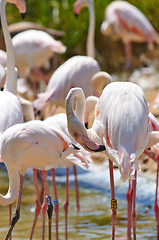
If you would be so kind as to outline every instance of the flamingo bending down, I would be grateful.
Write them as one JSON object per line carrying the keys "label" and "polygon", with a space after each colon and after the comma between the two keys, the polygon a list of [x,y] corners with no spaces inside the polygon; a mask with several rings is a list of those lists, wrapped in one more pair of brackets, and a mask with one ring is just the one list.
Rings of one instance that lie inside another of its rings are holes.
{"label": "flamingo bending down", "polygon": [[33,80],[37,82],[39,77],[46,81],[47,81],[45,77],[40,70],[40,66],[41,68],[47,60],[48,61],[54,54],[55,53],[63,53],[66,51],[66,47],[59,41],[57,41],[47,33],[43,31],[37,30],[32,30],[27,30],[16,35],[12,38],[15,54],[15,58],[17,69],[18,67],[20,77],[25,78],[31,73],[35,79]]}
{"label": "flamingo bending down", "polygon": [[54,104],[56,106],[65,106],[65,99],[70,88],[75,87],[80,87],[84,90],[86,97],[92,95],[100,96],[103,87],[105,83],[108,83],[112,81],[112,79],[110,75],[104,72],[100,73],[100,78],[97,74],[93,79],[94,74],[99,73],[100,69],[98,62],[94,59],[90,57],[86,56],[74,56],[68,60],[63,64],[55,71],[50,79],[45,92],[38,95],[38,97],[33,103],[36,110],[43,110],[48,103]]}
{"label": "flamingo bending down", "polygon": [[[133,219],[134,225],[133,227],[135,235],[135,227],[136,223],[135,216],[136,176],[136,172],[139,167],[139,163],[138,159],[144,150],[147,144],[149,135],[148,124],[148,106],[142,89],[135,84],[128,82],[114,82],[109,84],[105,87],[99,100],[96,106],[95,117],[92,127],[93,128],[86,130],[83,124],[83,116],[85,104],[85,98],[82,89],[76,88],[71,89],[68,94],[66,100],[66,111],[68,122],[68,129],[70,133],[75,139],[78,142],[89,151],[89,139],[90,139],[99,144],[104,144],[106,153],[109,159],[112,199],[114,199],[115,195],[113,179],[113,168],[112,161],[118,165],[123,182],[130,177],[130,185],[132,183],[132,190],[133,194],[128,195],[128,239],[130,239],[131,231],[131,223],[132,199],[133,201]],[[115,230],[116,210],[113,208],[111,217],[112,223],[112,239],[115,239]],[[77,100],[76,111],[77,116],[74,114],[73,103],[75,96]]]}
{"label": "flamingo bending down", "polygon": [[108,35],[110,34],[115,36],[116,38],[121,39],[125,47],[126,59],[126,63],[128,70],[130,67],[131,63],[131,42],[147,42],[148,44],[148,48],[151,49],[153,48],[153,42],[155,42],[159,45],[159,36],[150,23],[141,11],[137,9],[137,8],[126,1],[114,1],[108,5],[105,12],[105,19],[102,24],[101,27],[101,31],[104,35]]}
{"label": "flamingo bending down", "polygon": [[89,56],[93,58],[95,58],[94,36],[95,28],[95,21],[94,4],[94,0],[76,0],[76,2],[74,4],[74,11],[75,15],[78,15],[83,7],[88,7],[90,15],[89,22],[89,26],[87,40],[86,50],[87,52],[87,56]]}
{"label": "flamingo bending down", "polygon": [[[80,162],[81,161],[86,161],[90,162],[92,161],[90,153],[80,146],[69,133],[67,127],[67,118],[65,113],[59,113],[45,119],[44,122],[45,124],[54,130],[58,130],[62,131],[64,135],[68,138],[68,140],[74,144],[78,147],[80,147],[80,151],[77,153],[72,154],[67,157],[72,157]],[[68,188],[69,190],[68,181],[68,170],[67,168],[67,173],[66,192],[66,200],[64,204],[65,214],[65,234],[66,238],[64,239],[67,239],[67,214],[69,202],[68,197]],[[72,165],[74,169],[75,176],[75,180],[76,196],[77,209],[79,212],[79,195],[77,178],[76,173],[76,165],[72,163],[70,166]],[[56,230],[58,236],[58,206],[56,203],[55,208],[54,206],[56,217]],[[55,190],[54,192],[56,193],[56,185],[54,174],[54,170],[52,173],[53,179],[53,183]],[[57,194],[55,194],[55,201],[57,204],[58,199],[57,198]],[[90,113],[86,114],[89,115],[89,114]]]}

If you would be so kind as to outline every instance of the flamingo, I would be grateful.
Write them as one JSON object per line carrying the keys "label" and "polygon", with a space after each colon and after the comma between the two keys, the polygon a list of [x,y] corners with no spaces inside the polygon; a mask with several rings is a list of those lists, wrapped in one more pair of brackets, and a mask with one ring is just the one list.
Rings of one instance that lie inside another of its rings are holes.
{"label": "flamingo", "polygon": [[[105,152],[109,159],[110,179],[111,186],[112,210],[111,218],[112,224],[112,239],[115,239],[116,204],[115,195],[113,175],[113,162],[115,162],[119,168],[120,174],[123,181],[130,179],[127,197],[128,201],[128,230],[127,235],[128,239],[131,239],[131,211],[133,214],[133,227],[134,235],[136,235],[136,215],[135,210],[136,188],[136,174],[139,167],[139,157],[145,149],[148,142],[149,135],[148,112],[148,105],[143,90],[138,86],[130,82],[112,82],[105,87],[97,103],[95,113],[95,119],[91,129],[86,129],[83,124],[83,116],[85,105],[85,97],[81,88],[72,88],[69,92],[66,98],[66,111],[68,123],[68,129],[71,136],[86,149],[90,151],[97,146],[93,147],[93,143],[90,144],[90,140],[101,145],[105,145]],[[76,114],[74,113],[73,106],[74,97],[77,102],[76,109]],[[132,210],[132,203],[133,205],[133,213]]]}
{"label": "flamingo", "polygon": [[[104,84],[113,81],[111,77],[108,73],[102,72],[99,76],[97,75],[93,78],[94,74],[100,72],[100,68],[98,62],[94,59],[90,57],[86,56],[74,56],[69,59],[56,70],[51,77],[44,93],[39,94],[37,99],[33,103],[34,107],[38,112],[38,110],[43,111],[47,104],[50,103],[56,106],[60,106],[65,107],[65,99],[70,88],[75,87],[80,87],[84,90],[86,97],[91,95],[100,96]],[[53,113],[53,107],[51,113]]]}
{"label": "flamingo", "polygon": [[107,7],[105,11],[105,18],[101,26],[101,31],[104,35],[108,35],[110,34],[114,36],[118,39],[121,39],[125,47],[126,61],[127,70],[130,70],[131,64],[131,42],[147,42],[148,46],[148,50],[153,48],[153,42],[159,44],[159,36],[148,20],[141,11],[137,9],[137,8],[126,1],[112,1]]}
{"label": "flamingo", "polygon": [[10,2],[16,4],[20,12],[23,13],[26,11],[25,1],[21,0],[19,2],[12,0],[7,0],[9,1],[2,0],[0,4],[1,4],[0,8],[1,14],[1,21],[6,45],[7,53],[7,66],[6,79],[6,83],[4,89],[4,91],[0,91],[0,106],[1,110],[0,115],[1,113],[0,132],[1,134],[9,127],[17,123],[19,123],[23,122],[23,114],[21,106],[19,101],[16,95],[16,90],[17,72],[15,69],[14,53],[10,35],[9,34],[8,30],[6,17],[5,12],[5,6],[7,2]]}
{"label": "flamingo", "polygon": [[[60,130],[61,130],[66,137],[75,145],[78,147],[79,147],[79,145],[69,133],[67,127],[67,118],[65,113],[59,113],[45,119],[44,122],[45,124],[55,130],[59,129]],[[92,160],[89,152],[84,149],[85,148],[80,147],[80,151],[78,153],[72,154],[74,155],[73,158],[78,159],[80,159],[80,161],[86,161],[91,162]],[[65,216],[65,234],[66,238],[64,239],[67,239],[67,214],[69,202],[68,197],[68,168],[67,170],[66,197],[67,197],[65,203],[64,202]],[[74,169],[75,177],[76,196],[77,210],[79,211],[80,206],[79,205],[79,198],[78,185],[75,165],[76,164],[72,165]],[[57,204],[57,197],[56,185],[54,174],[54,170],[52,173],[53,181],[55,196],[55,201]],[[56,203],[55,208],[56,220],[56,224],[57,234],[58,232],[58,206]],[[87,109],[88,111],[90,110],[88,109]],[[86,114],[89,115],[89,113]]]}
{"label": "flamingo", "polygon": [[74,10],[75,15],[78,15],[83,7],[88,7],[90,15],[89,22],[89,26],[87,39],[87,43],[86,48],[87,56],[89,56],[93,58],[95,58],[94,36],[95,28],[95,21],[94,4],[94,0],[76,0],[75,4],[74,2],[74,7],[73,12]]}
{"label": "flamingo", "polygon": [[[18,68],[20,77],[25,78],[29,76],[30,72],[34,78],[35,83],[37,81],[39,77],[43,79],[46,83],[47,81],[43,73],[41,72],[40,67],[53,56],[54,53],[58,53],[62,54],[66,51],[66,47],[59,41],[57,41],[47,33],[43,31],[31,29],[32,30],[27,30],[17,34],[12,39],[13,44],[15,53],[15,60],[17,68]],[[36,90],[35,85],[34,86],[34,90]]]}
{"label": "flamingo", "polygon": [[[1,159],[5,164],[8,172],[9,178],[9,188],[8,193],[4,196],[0,194],[0,205],[7,205],[13,203],[18,195],[18,199],[15,216],[13,218],[6,239],[8,239],[12,231],[15,224],[18,220],[20,211],[21,198],[23,181],[24,177],[26,171],[29,167],[42,170],[46,170],[57,167],[68,167],[71,165],[77,164],[86,170],[88,166],[88,162],[83,160],[79,162],[80,158],[68,157],[68,155],[75,153],[80,149],[73,144],[69,142],[60,130],[54,130],[45,125],[42,121],[37,120],[33,120],[26,123],[21,123],[13,125],[4,132],[1,137]],[[50,196],[48,192],[46,188],[46,196]],[[97,151],[99,148],[97,144]],[[19,169],[20,171],[20,177],[19,174]],[[51,202],[48,206],[50,206]]]}
{"label": "flamingo", "polygon": [[[0,126],[0,139],[2,134],[8,127],[9,127],[15,124],[24,122],[23,121],[23,114],[21,106],[19,101],[16,95],[16,90],[17,72],[15,68],[15,64],[14,53],[13,47],[10,35],[8,29],[6,16],[5,12],[5,8],[8,1],[9,2],[15,4],[19,10],[20,13],[23,14],[26,12],[26,5],[24,0],[17,1],[15,0],[2,0],[0,3],[0,11],[2,28],[4,36],[6,47],[7,54],[7,58],[6,60],[6,55],[5,53],[1,51],[1,62],[3,65],[7,67],[6,76],[6,83],[4,89],[4,91],[0,91],[0,119],[1,117]],[[11,205],[9,209],[10,220],[11,222]],[[2,86],[4,84],[3,77],[1,82]]]}

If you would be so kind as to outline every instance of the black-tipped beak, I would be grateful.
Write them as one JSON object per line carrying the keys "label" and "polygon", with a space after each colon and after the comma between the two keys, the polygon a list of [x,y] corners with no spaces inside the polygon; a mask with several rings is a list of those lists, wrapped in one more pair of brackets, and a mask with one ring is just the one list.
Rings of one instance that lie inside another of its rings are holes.
{"label": "black-tipped beak", "polygon": [[71,144],[73,145],[74,149],[79,150],[81,149],[79,148],[72,143]]}
{"label": "black-tipped beak", "polygon": [[23,20],[24,20],[26,13],[21,13],[21,16]]}
{"label": "black-tipped beak", "polygon": [[88,129],[88,122],[85,123],[85,128]]}
{"label": "black-tipped beak", "polygon": [[103,145],[99,145],[99,148],[97,149],[92,149],[87,146],[85,146],[87,149],[93,152],[101,152],[106,150],[105,146]]}
{"label": "black-tipped beak", "polygon": [[74,13],[74,15],[77,19],[78,18],[78,14]]}

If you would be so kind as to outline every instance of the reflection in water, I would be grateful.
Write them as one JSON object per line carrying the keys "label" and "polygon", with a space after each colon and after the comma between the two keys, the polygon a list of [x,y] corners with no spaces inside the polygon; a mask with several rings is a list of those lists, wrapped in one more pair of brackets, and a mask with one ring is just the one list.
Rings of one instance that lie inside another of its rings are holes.
{"label": "reflection in water", "polygon": [[[95,188],[88,188],[88,185],[84,186],[80,184],[80,212],[78,216],[76,209],[75,193],[73,181],[71,181],[69,192],[69,200],[68,225],[68,240],[78,240],[89,239],[93,240],[102,239],[111,239],[110,202],[110,191],[101,191],[100,186],[99,189]],[[33,178],[31,177],[25,177],[23,191],[20,221],[16,225],[13,231],[13,240],[29,239],[31,229],[34,217],[35,203],[35,196]],[[137,239],[156,239],[156,223],[152,205],[138,201],[137,204]],[[122,193],[124,197],[118,199],[118,207],[116,229],[116,239],[120,239],[126,236],[126,207],[127,207],[124,193]],[[62,180],[57,183],[60,210],[59,213],[59,240],[65,239],[65,228],[63,204],[65,197],[65,185],[63,179],[66,177],[60,176],[56,178]],[[0,207],[0,214],[1,218],[0,225],[0,239],[4,239],[8,228],[8,217],[9,209],[7,205],[6,207]],[[5,194],[8,188],[8,178],[7,173],[1,170],[0,173],[0,193]],[[39,215],[33,239],[40,240],[42,235],[42,214]],[[55,240],[55,219],[53,216],[52,237]],[[50,180],[49,185],[50,192],[53,196],[53,188]],[[47,240],[48,235],[47,220],[46,221],[46,230],[45,235]],[[82,174],[84,179],[89,176]],[[13,212],[15,208],[15,204],[13,204]],[[93,178],[96,178],[95,174]]]}

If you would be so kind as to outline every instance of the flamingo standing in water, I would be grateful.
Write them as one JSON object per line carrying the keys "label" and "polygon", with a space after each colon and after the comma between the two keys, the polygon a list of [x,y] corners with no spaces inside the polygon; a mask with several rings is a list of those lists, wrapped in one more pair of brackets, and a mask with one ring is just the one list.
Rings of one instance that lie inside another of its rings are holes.
{"label": "flamingo standing in water", "polygon": [[80,12],[83,7],[88,7],[90,15],[89,20],[89,26],[87,39],[87,43],[86,48],[87,56],[89,56],[93,58],[95,58],[95,46],[94,41],[95,25],[95,21],[94,4],[94,0],[76,0],[76,2],[74,4],[74,8],[73,10],[75,15],[79,15]]}
{"label": "flamingo standing in water", "polygon": [[[5,12],[5,8],[8,1],[9,2],[15,4],[19,10],[20,14],[24,14],[26,10],[26,5],[24,0],[17,1],[13,0],[1,0],[0,5],[0,11],[2,28],[6,46],[7,58],[6,60],[6,56],[5,52],[1,52],[1,62],[3,66],[7,67],[6,76],[6,83],[4,89],[4,91],[0,91],[0,119],[1,117],[0,126],[0,139],[2,134],[6,129],[15,124],[24,122],[23,121],[23,114],[21,106],[19,101],[16,95],[16,90],[17,72],[15,68],[15,64],[14,53],[13,47],[10,35],[8,29],[6,16]],[[10,207],[10,222],[11,220],[11,205]],[[3,81],[1,82],[3,86]]]}
{"label": "flamingo standing in water", "polygon": [[137,8],[126,1],[112,1],[107,7],[105,11],[105,18],[101,26],[101,32],[105,35],[109,35],[109,34],[114,36],[118,39],[121,39],[125,47],[126,61],[126,65],[128,70],[130,69],[131,65],[131,42],[147,42],[148,46],[148,50],[153,48],[153,42],[155,42],[159,45],[159,36],[148,20],[141,11],[137,9]]}
{"label": "flamingo standing in water", "polygon": [[[132,203],[133,205],[133,223],[134,237],[136,234],[136,216],[135,211],[136,189],[136,173],[139,167],[139,163],[138,159],[144,150],[148,142],[149,135],[148,122],[148,107],[143,90],[135,84],[128,82],[114,82],[107,85],[104,89],[101,96],[98,101],[95,112],[95,119],[91,129],[86,129],[83,124],[85,101],[84,92],[79,88],[74,88],[69,91],[66,100],[66,111],[68,122],[68,129],[70,133],[83,147],[89,151],[97,148],[93,145],[92,141],[105,146],[106,154],[110,160],[109,159],[110,176],[111,190],[112,206],[115,200],[115,205],[112,209],[112,213],[111,217],[112,223],[112,239],[115,239],[116,204],[113,175],[113,161],[117,164],[119,168],[122,180],[125,181],[130,177],[129,190],[127,195],[128,203],[128,230],[127,235],[128,239],[131,239],[131,221]],[[76,114],[74,113],[73,106],[74,97],[77,102],[76,109]]]}
{"label": "flamingo standing in water", "polygon": [[[5,164],[7,168],[9,176],[9,188],[8,193],[4,196],[0,195],[0,205],[6,205],[10,204],[15,201],[19,191],[17,206],[15,215],[10,226],[6,239],[8,239],[13,229],[13,228],[19,217],[21,200],[22,188],[24,176],[28,167],[42,170],[46,170],[57,167],[69,167],[72,161],[72,165],[76,164],[87,170],[88,165],[87,161],[82,160],[68,157],[68,155],[79,152],[79,148],[74,145],[67,140],[66,136],[64,136],[62,131],[56,129],[56,131],[48,127],[45,123],[38,120],[34,120],[26,123],[17,124],[9,128],[5,131],[1,137],[1,159]],[[49,197],[48,208],[49,206],[49,216],[51,217],[52,207],[51,209],[52,203],[50,197]],[[45,195],[49,196],[49,192],[47,188],[46,181],[46,176],[44,180]],[[102,147],[96,144],[96,151],[100,150]],[[49,227],[49,235],[51,240],[51,230]],[[20,178],[19,175],[19,169],[20,171]]]}
{"label": "flamingo standing in water", "polygon": [[[76,159],[80,162],[81,161],[88,162],[86,161],[90,162],[92,161],[90,153],[80,146],[69,133],[67,127],[67,118],[65,113],[59,113],[61,114],[56,114],[53,116],[46,118],[44,121],[45,124],[55,130],[58,129],[62,131],[64,135],[68,138],[68,140],[74,144],[78,147],[80,147],[80,151],[77,153],[72,154],[70,155],[71,159],[72,157]],[[64,202],[65,218],[65,239],[67,239],[67,216],[69,201],[68,197],[69,185],[68,178],[69,180],[69,170],[67,167],[66,172],[67,175],[66,180],[67,178],[66,187],[66,201]],[[77,177],[76,168],[76,164],[73,165],[73,162],[72,165],[74,170],[75,180],[76,198],[77,208],[78,212],[80,207],[79,204],[79,195]],[[55,179],[55,173],[53,169],[52,170],[52,176],[54,189],[55,199],[55,203],[59,202],[58,201],[57,196],[56,184]],[[55,208],[56,220],[56,224],[57,234],[58,232],[58,206],[56,203]],[[89,113],[86,114],[89,115]]]}

